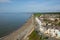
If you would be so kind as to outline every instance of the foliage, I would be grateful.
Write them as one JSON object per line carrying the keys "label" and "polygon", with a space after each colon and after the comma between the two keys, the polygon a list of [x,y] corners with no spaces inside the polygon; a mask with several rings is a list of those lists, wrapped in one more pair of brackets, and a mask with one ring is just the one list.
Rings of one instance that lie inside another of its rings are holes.
{"label": "foliage", "polygon": [[60,22],[58,24],[60,27]]}
{"label": "foliage", "polygon": [[34,30],[31,34],[30,36],[29,34],[29,40],[44,40],[48,39],[48,37],[44,37],[41,35],[37,35],[39,34],[35,31]]}
{"label": "foliage", "polygon": [[33,31],[29,37],[29,40],[40,40],[40,38],[38,34],[34,31]]}
{"label": "foliage", "polygon": [[39,17],[41,14],[42,13],[34,13],[34,17]]}

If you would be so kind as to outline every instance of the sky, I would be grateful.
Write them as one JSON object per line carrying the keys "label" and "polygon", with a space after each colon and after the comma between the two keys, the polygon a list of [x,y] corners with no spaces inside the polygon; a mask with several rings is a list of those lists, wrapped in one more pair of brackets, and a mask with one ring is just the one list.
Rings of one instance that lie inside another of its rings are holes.
{"label": "sky", "polygon": [[60,0],[0,0],[0,12],[60,12]]}

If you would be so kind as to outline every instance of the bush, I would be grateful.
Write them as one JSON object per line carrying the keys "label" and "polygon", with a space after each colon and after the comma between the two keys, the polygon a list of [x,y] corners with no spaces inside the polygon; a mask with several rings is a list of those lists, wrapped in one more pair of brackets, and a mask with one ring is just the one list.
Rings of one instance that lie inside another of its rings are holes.
{"label": "bush", "polygon": [[60,22],[58,24],[60,27]]}
{"label": "bush", "polygon": [[34,13],[34,17],[40,17],[41,14],[39,13]]}
{"label": "bush", "polygon": [[37,35],[39,34],[35,31],[34,30],[31,34],[30,36],[29,34],[29,40],[44,40],[48,39],[48,37],[44,37],[41,35]]}

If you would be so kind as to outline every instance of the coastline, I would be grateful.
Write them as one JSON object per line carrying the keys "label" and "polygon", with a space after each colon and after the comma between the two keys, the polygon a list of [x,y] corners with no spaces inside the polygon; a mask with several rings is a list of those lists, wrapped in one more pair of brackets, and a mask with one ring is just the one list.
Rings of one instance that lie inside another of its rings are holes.
{"label": "coastline", "polygon": [[13,32],[8,35],[4,36],[5,37],[0,38],[0,40],[2,39],[3,40],[13,40],[17,39],[17,35],[21,33],[27,28],[29,28],[27,27],[31,24],[32,20],[32,16],[29,18],[28,19],[24,25],[23,23],[23,26],[18,29],[17,30]]}

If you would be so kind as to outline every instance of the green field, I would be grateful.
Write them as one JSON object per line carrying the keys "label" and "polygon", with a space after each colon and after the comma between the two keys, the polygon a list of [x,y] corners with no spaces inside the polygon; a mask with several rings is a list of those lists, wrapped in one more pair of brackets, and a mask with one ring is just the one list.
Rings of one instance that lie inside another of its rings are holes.
{"label": "green field", "polygon": [[36,31],[34,31],[30,34],[32,35],[29,35],[29,40],[40,40],[40,38],[38,34],[37,35]]}
{"label": "green field", "polygon": [[41,14],[42,13],[34,13],[34,17],[39,17]]}
{"label": "green field", "polygon": [[29,34],[29,40],[47,40],[48,38],[49,37],[45,37],[41,35],[37,35],[39,34],[34,30],[31,34],[30,36]]}

